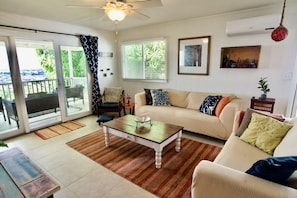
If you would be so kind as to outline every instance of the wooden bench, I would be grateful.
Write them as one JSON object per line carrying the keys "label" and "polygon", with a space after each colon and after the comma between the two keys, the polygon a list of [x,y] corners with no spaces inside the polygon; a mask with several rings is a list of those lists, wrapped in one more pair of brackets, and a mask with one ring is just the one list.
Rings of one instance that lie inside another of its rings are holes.
{"label": "wooden bench", "polygon": [[5,197],[22,198],[26,197],[31,198],[40,198],[53,197],[53,194],[58,191],[60,187],[38,167],[23,153],[17,148],[13,148],[8,150],[7,150],[0,153],[0,179],[0,197]]}

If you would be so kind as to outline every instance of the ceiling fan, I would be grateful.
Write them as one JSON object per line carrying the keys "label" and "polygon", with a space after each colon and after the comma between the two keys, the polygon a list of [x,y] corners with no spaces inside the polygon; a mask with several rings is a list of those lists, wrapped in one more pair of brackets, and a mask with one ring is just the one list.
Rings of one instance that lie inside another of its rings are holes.
{"label": "ceiling fan", "polygon": [[163,6],[161,0],[107,0],[105,5],[100,6],[93,6],[73,5],[69,5],[66,7],[71,8],[98,8],[103,10],[110,20],[116,23],[120,22],[126,18],[126,16],[131,15],[131,14],[140,16],[141,19],[149,19],[150,17],[137,11],[136,10],[136,9],[143,8],[159,6]]}

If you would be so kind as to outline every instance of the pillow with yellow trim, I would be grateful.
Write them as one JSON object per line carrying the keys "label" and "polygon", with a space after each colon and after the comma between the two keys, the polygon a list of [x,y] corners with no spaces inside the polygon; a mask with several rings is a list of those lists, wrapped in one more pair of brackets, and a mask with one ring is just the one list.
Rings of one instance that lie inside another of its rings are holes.
{"label": "pillow with yellow trim", "polygon": [[265,152],[272,155],[275,149],[287,133],[293,126],[293,125],[283,122],[281,122],[273,118],[262,115],[256,113],[252,113],[252,116],[251,121],[248,126],[248,127],[240,137],[240,139],[244,141],[257,147]]}

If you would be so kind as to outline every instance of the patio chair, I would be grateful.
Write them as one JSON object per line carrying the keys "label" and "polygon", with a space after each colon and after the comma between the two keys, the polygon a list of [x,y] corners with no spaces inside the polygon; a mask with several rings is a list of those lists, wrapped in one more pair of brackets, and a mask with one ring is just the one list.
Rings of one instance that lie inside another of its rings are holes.
{"label": "patio chair", "polygon": [[124,90],[120,87],[111,87],[109,88],[105,88],[103,93],[101,97],[97,99],[97,110],[98,116],[104,113],[111,112],[117,112],[119,113],[119,117],[121,117],[121,112],[123,108],[122,102],[123,104],[125,101],[124,94]]}
{"label": "patio chair", "polygon": [[4,119],[5,122],[6,120],[6,118],[3,106],[2,97],[0,97],[0,112],[2,112]]}
{"label": "patio chair", "polygon": [[83,89],[84,89],[83,85],[82,85],[79,84],[74,87],[67,87],[65,88],[66,92],[67,106],[68,108],[69,106],[69,100],[73,101],[75,104],[75,102],[77,99],[81,99],[83,104],[84,104],[84,100]]}

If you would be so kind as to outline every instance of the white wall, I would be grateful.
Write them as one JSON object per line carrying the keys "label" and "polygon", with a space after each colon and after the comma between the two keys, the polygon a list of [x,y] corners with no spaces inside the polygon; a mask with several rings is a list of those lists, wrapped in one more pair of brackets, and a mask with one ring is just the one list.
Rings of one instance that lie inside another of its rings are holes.
{"label": "white wall", "polygon": [[[297,79],[295,75],[291,76],[297,68],[297,61],[296,57],[297,51],[297,25],[295,21],[296,17],[297,1],[291,1],[287,3],[285,15],[284,24],[289,29],[289,35],[284,41],[277,43],[271,40],[269,34],[262,34],[235,36],[229,37],[225,34],[226,22],[231,20],[265,15],[276,14],[280,15],[281,7],[273,7],[257,9],[215,16],[199,18],[160,24],[120,31],[117,36],[118,46],[115,45],[115,36],[114,32],[104,31],[91,29],[84,27],[16,15],[0,12],[0,24],[67,33],[74,34],[83,34],[99,36],[99,51],[106,52],[114,52],[114,58],[99,58],[99,81],[101,89],[108,86],[122,86],[130,96],[146,88],[168,87],[183,90],[216,92],[223,93],[234,93],[244,99],[244,107],[248,107],[252,96],[258,97],[261,93],[257,87],[257,83],[260,77],[267,76],[271,90],[267,97],[276,97],[275,113],[286,113],[287,106],[291,107],[293,94]],[[155,37],[166,37],[168,40],[168,83],[148,83],[136,81],[121,80],[120,47],[121,41],[128,41]],[[205,36],[210,34],[211,40],[210,67],[208,76],[186,75],[177,75],[178,38]],[[220,53],[222,47],[239,46],[245,46],[248,45],[262,45],[259,65],[257,69],[220,69]],[[34,36],[37,38],[45,34],[23,31],[17,31],[19,35]],[[4,28],[0,28],[0,36],[5,36],[15,31]],[[70,36],[59,36],[60,40],[71,40],[75,38]],[[48,38],[57,39],[57,35],[47,35]],[[102,76],[108,67],[107,77]],[[110,75],[111,71],[115,75]],[[104,72],[100,72],[102,68]]]}
{"label": "white wall", "polygon": [[[99,52],[110,52],[115,52],[115,36],[113,32],[107,31],[97,30],[79,26],[51,21],[17,15],[13,15],[5,12],[0,12],[0,24],[3,25],[15,26],[20,27],[48,31],[65,33],[77,35],[83,34],[87,35],[98,36],[98,44]],[[39,32],[35,33],[34,31],[20,30],[10,28],[6,28],[0,27],[0,36],[11,36],[19,38],[25,38],[47,40],[51,40],[60,44],[66,44],[71,45],[75,44],[80,43],[78,37],[74,36],[66,36],[54,34],[50,34]],[[114,57],[110,58],[100,57],[99,59],[99,82],[101,90],[107,86],[117,86],[118,84],[117,78],[119,78],[116,65],[116,54],[114,53]],[[105,72],[108,67],[110,69],[107,76],[103,78],[103,72],[100,72],[103,68]],[[112,71],[114,74],[112,77],[110,74]]]}
{"label": "white wall", "polygon": [[[275,14],[281,14],[281,7],[273,7],[258,9],[207,17],[191,19],[137,28],[121,31],[118,36],[118,50],[121,42],[135,40],[158,37],[166,37],[168,40],[168,56],[169,78],[168,83],[145,83],[145,82],[122,80],[120,77],[120,83],[125,89],[128,94],[132,95],[146,88],[173,88],[181,90],[202,91],[224,93],[234,93],[244,100],[243,107],[245,108],[250,105],[250,98],[253,96],[259,97],[261,93],[257,86],[258,81],[260,77],[268,77],[271,92],[268,93],[268,97],[276,98],[275,113],[281,113],[285,114],[289,97],[291,97],[293,80],[291,76],[296,66],[297,36],[297,29],[295,20],[297,16],[296,10],[297,6],[297,2],[291,2],[292,5],[287,5],[284,22],[284,26],[288,28],[289,34],[285,40],[279,43],[272,41],[269,34],[263,34],[245,35],[228,37],[225,32],[227,21],[243,18]],[[211,35],[210,67],[208,76],[186,75],[177,75],[178,46],[178,38],[206,36]],[[248,46],[251,45],[262,45],[258,69],[224,69],[220,68],[220,55],[222,47],[241,46]],[[121,70],[120,57],[118,59],[118,69]]]}

